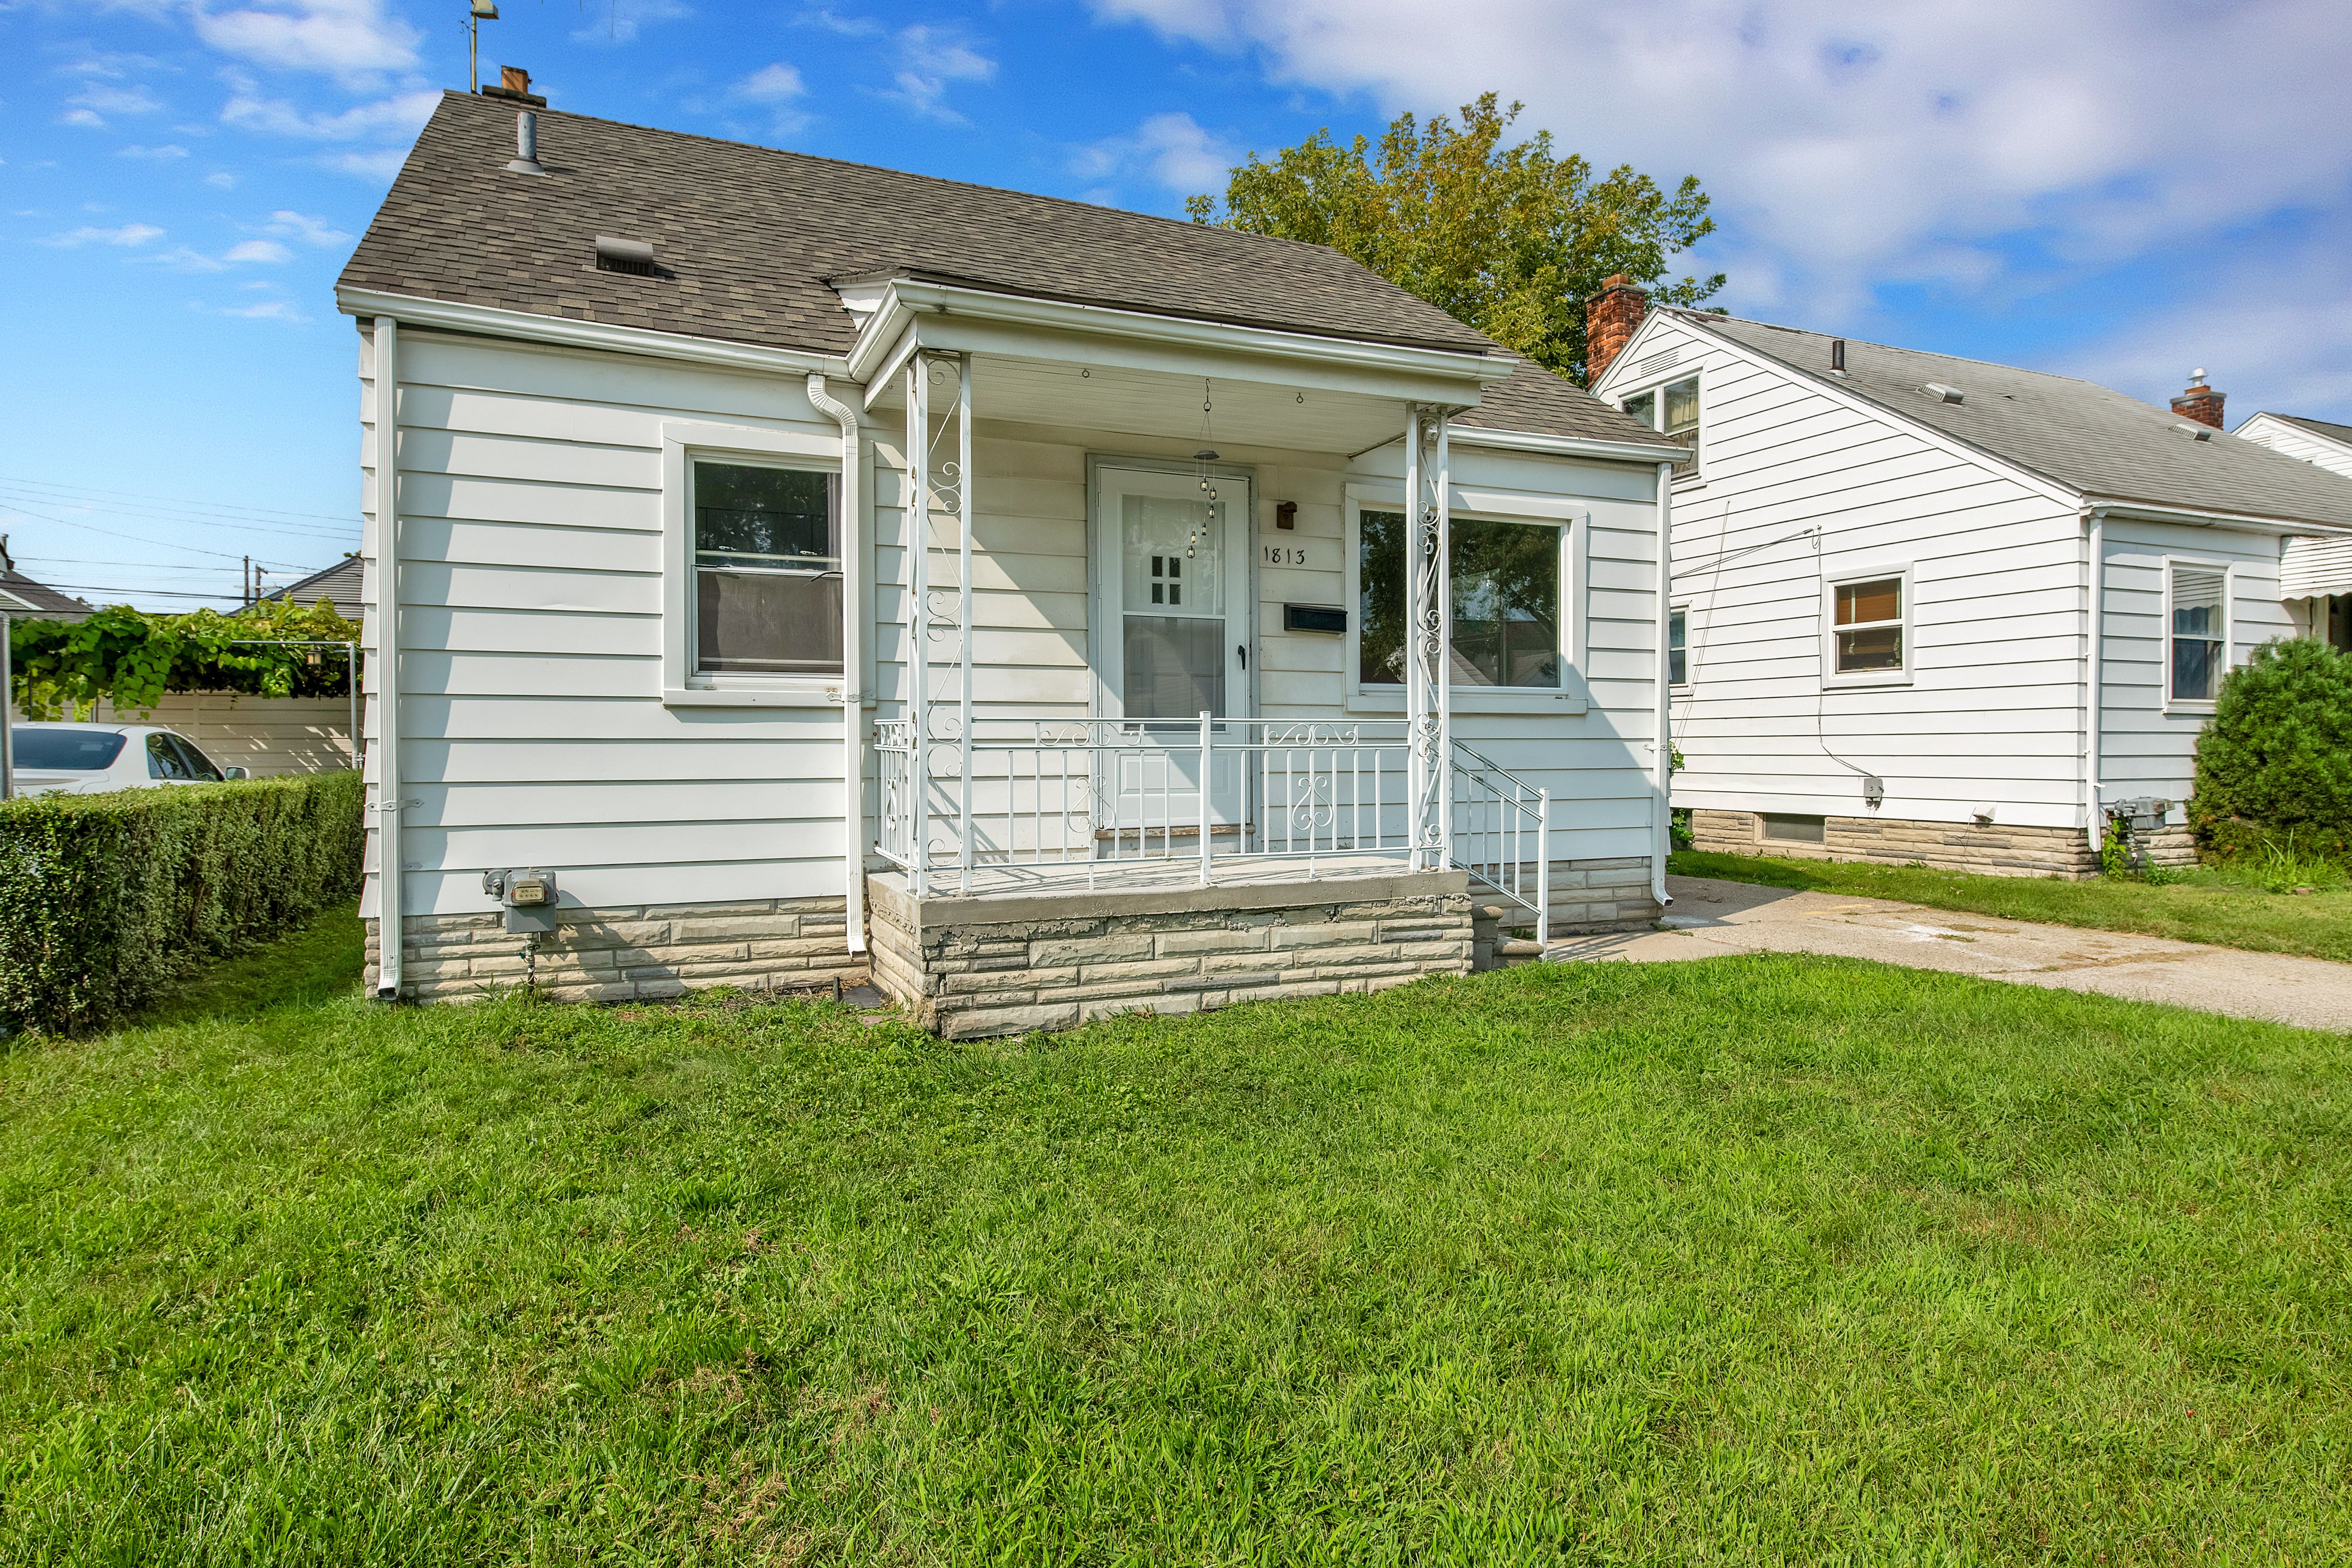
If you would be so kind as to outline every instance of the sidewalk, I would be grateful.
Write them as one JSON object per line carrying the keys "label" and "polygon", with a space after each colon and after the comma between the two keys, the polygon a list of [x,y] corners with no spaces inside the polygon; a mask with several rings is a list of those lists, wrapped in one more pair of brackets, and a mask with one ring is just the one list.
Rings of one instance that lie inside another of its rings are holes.
{"label": "sidewalk", "polygon": [[2088,992],[2335,1031],[2352,1031],[2352,966],[2309,958],[2208,946],[2135,934],[2019,921],[1886,900],[1701,879],[1668,877],[1674,902],[1659,931],[1569,939],[1551,945],[1546,961],[1672,962],[1757,952],[1792,952],[1855,957],[2027,984]]}

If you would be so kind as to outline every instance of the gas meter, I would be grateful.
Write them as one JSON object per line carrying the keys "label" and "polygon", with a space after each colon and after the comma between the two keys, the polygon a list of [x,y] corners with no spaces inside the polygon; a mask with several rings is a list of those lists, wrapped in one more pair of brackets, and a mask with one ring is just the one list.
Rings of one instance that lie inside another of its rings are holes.
{"label": "gas meter", "polygon": [[486,871],[483,878],[484,893],[499,900],[503,907],[503,929],[509,931],[548,931],[555,929],[555,910],[560,899],[554,875],[536,868]]}

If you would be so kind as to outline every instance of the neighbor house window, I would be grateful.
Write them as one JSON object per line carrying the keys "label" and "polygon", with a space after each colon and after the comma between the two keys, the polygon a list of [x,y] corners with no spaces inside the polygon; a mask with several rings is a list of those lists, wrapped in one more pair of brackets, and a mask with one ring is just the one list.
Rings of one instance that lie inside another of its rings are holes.
{"label": "neighbor house window", "polygon": [[1687,609],[1677,605],[1670,611],[1667,657],[1669,682],[1673,687],[1688,685],[1686,642],[1687,638]]}
{"label": "neighbor house window", "polygon": [[1902,671],[1905,668],[1905,580],[1899,576],[1835,584],[1832,588],[1834,672],[1841,675]]}
{"label": "neighbor house window", "polygon": [[843,670],[843,599],[835,476],[829,472],[733,462],[693,462],[691,511],[696,670],[733,675],[840,675]]}
{"label": "neighbor house window", "polygon": [[2226,624],[2227,576],[2224,569],[2173,563],[2169,565],[2169,696],[2173,700],[2212,701],[2227,663]]}
{"label": "neighbor house window", "polygon": [[[1557,524],[1454,517],[1450,523],[1450,563],[1453,635],[1450,683],[1455,687],[1559,690],[1562,686],[1562,528]],[[1407,668],[1405,514],[1368,509],[1360,513],[1360,681],[1366,686],[1403,686]]]}
{"label": "neighbor house window", "polygon": [[1696,375],[1634,395],[1622,404],[1624,412],[1692,450],[1693,457],[1675,465],[1676,472],[1691,472],[1698,451],[1700,421],[1700,382]]}

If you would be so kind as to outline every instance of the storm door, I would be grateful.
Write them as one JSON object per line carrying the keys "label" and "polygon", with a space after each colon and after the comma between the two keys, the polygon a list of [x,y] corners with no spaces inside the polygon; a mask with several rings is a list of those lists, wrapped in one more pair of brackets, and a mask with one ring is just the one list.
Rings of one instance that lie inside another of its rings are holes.
{"label": "storm door", "polygon": [[[1199,713],[1227,721],[1249,714],[1251,486],[1244,479],[1217,475],[1213,502],[1197,474],[1103,467],[1098,469],[1093,572],[1097,689],[1104,716],[1123,721],[1098,775],[1097,832],[1114,834],[1120,853],[1184,851],[1200,825]],[[1208,810],[1220,851],[1238,843],[1237,827],[1246,817],[1247,730],[1227,722],[1213,729]]]}

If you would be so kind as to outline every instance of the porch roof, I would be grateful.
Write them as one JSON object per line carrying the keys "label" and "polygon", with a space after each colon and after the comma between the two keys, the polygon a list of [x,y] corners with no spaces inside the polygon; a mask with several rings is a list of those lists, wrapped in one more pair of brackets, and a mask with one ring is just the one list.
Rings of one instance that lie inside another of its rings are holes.
{"label": "porch roof", "polygon": [[[1461,322],[1329,247],[547,110],[538,111],[542,177],[509,173],[515,110],[509,101],[447,91],[340,279],[338,286],[810,353],[845,353],[858,328],[832,285],[851,279],[893,273],[1212,321],[1484,356],[1505,351]],[[593,244],[600,233],[651,242],[659,277],[598,271]]]}

